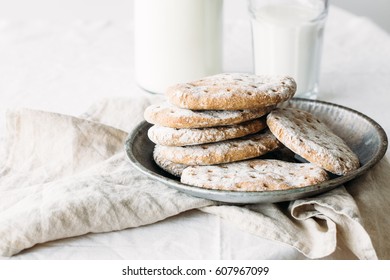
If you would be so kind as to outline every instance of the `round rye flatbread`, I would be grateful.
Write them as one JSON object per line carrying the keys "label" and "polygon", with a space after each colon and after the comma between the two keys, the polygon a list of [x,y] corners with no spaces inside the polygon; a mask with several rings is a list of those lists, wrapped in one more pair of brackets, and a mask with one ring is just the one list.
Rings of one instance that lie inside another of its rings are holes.
{"label": "round rye flatbread", "polygon": [[276,160],[258,160],[256,159],[233,163],[209,166],[190,166],[184,169],[181,176],[182,183],[208,189],[212,189],[234,191],[269,191],[291,189],[307,186],[319,183],[328,179],[328,175],[326,171],[316,165],[309,163],[293,163]]}
{"label": "round rye flatbread", "polygon": [[151,141],[159,145],[172,146],[182,146],[195,145],[214,142],[218,142],[230,139],[238,138],[244,136],[258,132],[266,127],[266,122],[264,118],[262,119],[252,120],[247,122],[235,125],[209,128],[203,128],[181,129],[172,128],[155,125],[148,130],[148,136]]}
{"label": "round rye flatbread", "polygon": [[182,147],[167,146],[159,145],[155,145],[155,153],[159,154],[161,157],[172,162],[188,165],[208,165],[232,162],[256,157],[267,153],[280,147],[281,143],[268,130],[262,133],[257,133],[237,139],[213,143]]}
{"label": "round rye flatbread", "polygon": [[271,131],[284,145],[297,154],[308,161],[319,166],[328,171],[338,175],[344,175],[356,169],[360,166],[358,157],[339,136],[335,135],[326,125],[309,112],[292,108],[281,108],[273,110],[267,117],[267,123]]}
{"label": "round rye flatbread", "polygon": [[160,168],[169,173],[177,177],[180,177],[183,171],[189,165],[174,163],[162,157],[156,149],[155,149],[153,153],[153,158],[155,162]]}
{"label": "round rye flatbread", "polygon": [[295,94],[296,88],[296,84],[293,78],[286,76],[255,75],[239,73],[225,73],[207,77],[193,82],[177,84],[168,88],[166,94],[169,102],[181,108],[185,108],[193,110],[236,110],[260,108],[277,104],[291,98]]}
{"label": "round rye flatbread", "polygon": [[144,115],[145,120],[150,123],[162,126],[174,128],[195,128],[212,127],[230,125],[236,124],[259,118],[270,112],[275,106],[262,107],[251,110],[221,111],[210,110],[202,111],[195,111],[177,107],[167,102],[160,104],[153,104],[146,108]]}

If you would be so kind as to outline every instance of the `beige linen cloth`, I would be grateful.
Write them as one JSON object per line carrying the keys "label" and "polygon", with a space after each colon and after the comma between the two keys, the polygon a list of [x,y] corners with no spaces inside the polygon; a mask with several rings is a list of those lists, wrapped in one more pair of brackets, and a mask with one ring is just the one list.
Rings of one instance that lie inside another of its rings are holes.
{"label": "beige linen cloth", "polygon": [[232,223],[242,230],[264,238],[281,242],[294,247],[309,258],[324,258],[340,247],[351,252],[359,259],[390,259],[390,241],[387,235],[390,229],[390,212],[389,165],[386,158],[366,174],[344,187],[340,187],[321,195],[288,203],[260,204],[240,206],[220,205],[216,202],[189,196],[150,179],[133,168],[127,159],[124,150],[124,142],[130,130],[142,119],[143,111],[150,103],[147,99],[129,99],[120,98],[104,100],[93,106],[82,117],[76,117],[26,109],[17,109],[7,114],[7,135],[0,167],[0,253],[4,256],[10,256],[39,243],[96,232],[106,232],[150,224],[191,209],[195,209],[214,214]]}

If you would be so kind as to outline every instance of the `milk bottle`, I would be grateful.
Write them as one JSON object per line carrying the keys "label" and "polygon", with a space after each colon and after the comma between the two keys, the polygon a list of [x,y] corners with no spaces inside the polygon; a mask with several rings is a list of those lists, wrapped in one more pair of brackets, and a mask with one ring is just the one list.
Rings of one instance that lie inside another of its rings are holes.
{"label": "milk bottle", "polygon": [[250,10],[252,17],[252,26],[255,74],[286,74],[291,76],[297,81],[297,91],[295,96],[302,97],[313,98],[317,98],[322,43],[324,26],[327,10],[327,1],[314,0],[298,1],[265,1],[249,0]]}
{"label": "milk bottle", "polygon": [[135,0],[134,12],[135,26],[135,70],[136,80],[141,87],[153,93],[164,93],[167,87],[176,83],[185,82],[201,78],[205,76],[216,74],[222,71],[222,0]]}

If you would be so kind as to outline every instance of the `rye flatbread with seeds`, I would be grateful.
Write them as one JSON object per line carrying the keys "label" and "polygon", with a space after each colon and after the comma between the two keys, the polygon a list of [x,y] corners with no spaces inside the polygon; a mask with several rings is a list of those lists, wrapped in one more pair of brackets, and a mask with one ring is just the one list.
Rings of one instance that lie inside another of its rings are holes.
{"label": "rye flatbread with seeds", "polygon": [[160,168],[169,173],[177,177],[180,177],[183,171],[189,165],[180,164],[172,162],[166,159],[162,156],[160,155],[158,150],[154,149],[153,154],[153,158],[155,162]]}
{"label": "rye flatbread with seeds", "polygon": [[271,112],[267,117],[267,123],[272,133],[287,147],[306,160],[319,166],[330,172],[339,175],[344,175],[356,169],[360,166],[358,157],[339,136],[335,135],[326,125],[309,112],[292,108],[279,108]]}
{"label": "rye flatbread with seeds", "polygon": [[271,111],[276,106],[271,106],[253,109],[254,110],[219,111],[212,111],[208,110],[204,111],[195,111],[177,107],[167,102],[160,104],[153,104],[146,108],[144,115],[145,120],[150,123],[162,126],[174,128],[197,128],[221,126],[237,124],[262,117]]}
{"label": "rye flatbread with seeds", "polygon": [[293,78],[286,76],[255,75],[239,73],[223,73],[192,82],[179,84],[169,87],[166,93],[169,102],[181,108],[185,108],[195,110],[235,110],[259,108],[274,105],[289,99],[295,94],[296,88],[296,84]]}
{"label": "rye flatbread with seeds", "polygon": [[276,138],[268,129],[264,132],[258,133],[236,139],[213,143],[182,147],[178,147],[158,145],[155,146],[155,152],[159,154],[163,158],[172,162],[188,165],[208,165],[232,162],[257,157],[265,154],[280,147],[281,143]]}
{"label": "rye flatbread with seeds", "polygon": [[316,184],[324,181],[328,179],[328,175],[326,171],[316,165],[309,163],[293,163],[276,160],[247,160],[241,162],[210,166],[189,166],[183,170],[181,178],[182,183],[208,189],[212,189],[234,191],[268,191],[292,189]]}
{"label": "rye flatbread with seeds", "polygon": [[148,130],[148,136],[151,141],[159,145],[172,146],[185,146],[216,142],[237,138],[258,132],[266,127],[266,123],[265,118],[261,119],[258,119],[235,125],[209,128],[203,128],[181,129],[172,128],[155,125]]}

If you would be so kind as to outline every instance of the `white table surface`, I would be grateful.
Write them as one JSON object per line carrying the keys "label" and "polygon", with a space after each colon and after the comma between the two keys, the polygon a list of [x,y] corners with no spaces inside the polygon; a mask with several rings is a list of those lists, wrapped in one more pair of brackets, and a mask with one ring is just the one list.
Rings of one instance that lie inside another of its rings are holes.
{"label": "white table surface", "polygon": [[[5,110],[14,107],[26,107],[74,115],[80,115],[94,102],[107,97],[148,95],[142,89],[138,88],[133,78],[133,21],[78,21],[57,23],[45,21],[5,21],[0,21],[0,123],[3,124]],[[16,255],[14,259],[237,259],[305,259],[303,255],[287,245],[269,241],[239,230],[217,217],[194,210],[152,225],[110,233],[93,234],[41,244]],[[386,133],[390,132],[390,36],[364,17],[360,18],[332,7],[326,27],[319,99],[343,105],[357,110],[371,117],[384,127]],[[249,21],[245,17],[245,13],[240,12],[236,18],[234,12],[225,18],[224,59],[224,71],[252,72],[252,62]],[[245,1],[234,1],[238,11],[245,10]],[[337,251],[331,258],[349,258],[353,257]],[[4,126],[0,124],[0,139],[3,135]]]}

